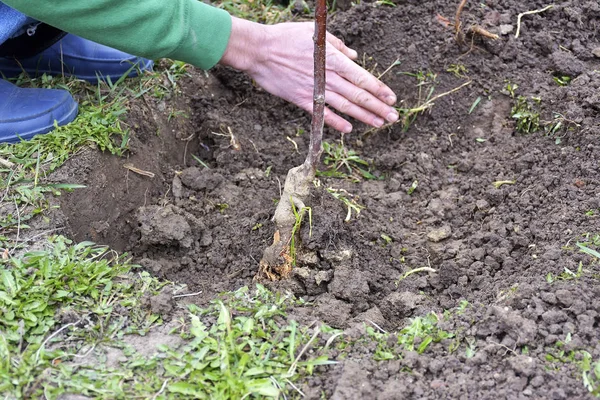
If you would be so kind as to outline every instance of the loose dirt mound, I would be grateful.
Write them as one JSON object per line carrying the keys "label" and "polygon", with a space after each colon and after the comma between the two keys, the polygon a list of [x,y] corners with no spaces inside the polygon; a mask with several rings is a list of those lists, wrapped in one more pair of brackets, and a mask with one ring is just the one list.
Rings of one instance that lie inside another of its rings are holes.
{"label": "loose dirt mound", "polygon": [[[600,119],[600,7],[596,1],[573,0],[522,19],[519,38],[515,38],[518,13],[545,7],[542,1],[469,3],[463,14],[463,25],[477,24],[500,36],[498,40],[476,37],[461,46],[437,14],[453,19],[456,3],[443,1],[399,1],[396,7],[363,4],[333,17],[329,29],[362,54],[365,66],[380,74],[398,58],[401,63],[381,78],[403,99],[402,107],[415,106],[426,97],[449,91],[470,80],[472,84],[439,99],[404,132],[401,124],[366,135],[368,128],[358,125],[344,144],[372,163],[371,173],[381,179],[353,181],[322,177],[312,200],[312,236],[306,223],[302,231],[303,249],[294,279],[280,285],[315,302],[314,316],[357,337],[365,320],[391,332],[404,327],[408,318],[457,308],[465,299],[470,306],[448,315],[440,326],[456,336],[431,345],[422,355],[389,345],[401,360],[373,362],[374,349],[355,345],[345,361],[313,379],[305,388],[309,397],[356,398],[398,399],[403,398],[587,398],[577,363],[588,352],[594,360],[600,359],[600,270],[592,257],[580,252],[575,242],[591,242],[600,229],[599,155]],[[132,251],[141,263],[157,274],[203,290],[204,302],[219,292],[251,284],[264,248],[272,241],[273,227],[270,221],[287,169],[302,163],[308,142],[309,119],[304,113],[256,89],[244,75],[218,67],[208,75],[198,72],[184,82],[186,96],[131,111],[132,155],[128,161],[92,154],[66,165],[62,177],[80,165],[89,188],[65,198],[62,205],[76,239],[91,239]],[[516,133],[518,119],[510,118],[521,94],[524,109],[540,115],[540,131],[528,134]],[[346,207],[325,190],[330,187],[349,191],[365,209],[345,224]],[[153,180],[122,169],[124,162],[155,173]],[[192,118],[165,119],[170,109],[193,109]],[[333,143],[339,138],[333,131],[325,139]],[[411,269],[428,268],[399,279]],[[209,168],[202,167],[191,155],[200,158]]]}

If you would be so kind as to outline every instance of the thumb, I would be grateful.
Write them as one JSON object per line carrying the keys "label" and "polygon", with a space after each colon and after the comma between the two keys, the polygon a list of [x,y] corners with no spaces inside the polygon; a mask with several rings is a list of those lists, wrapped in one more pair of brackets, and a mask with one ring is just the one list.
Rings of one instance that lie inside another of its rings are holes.
{"label": "thumb", "polygon": [[358,58],[358,53],[354,50],[348,47],[344,44],[342,40],[333,35],[328,32],[327,33],[327,41],[331,44],[338,50],[351,59],[354,60]]}

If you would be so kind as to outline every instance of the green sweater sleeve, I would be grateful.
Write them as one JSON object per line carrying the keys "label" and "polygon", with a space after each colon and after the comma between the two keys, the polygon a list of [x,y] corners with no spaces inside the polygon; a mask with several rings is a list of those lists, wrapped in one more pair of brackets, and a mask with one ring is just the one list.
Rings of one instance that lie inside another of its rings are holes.
{"label": "green sweater sleeve", "polygon": [[16,0],[1,0],[6,4],[31,17],[68,32],[129,53],[153,59],[166,57],[189,63],[204,69],[209,69],[220,60],[226,48],[231,31],[231,18],[227,12],[213,7],[196,0]]}

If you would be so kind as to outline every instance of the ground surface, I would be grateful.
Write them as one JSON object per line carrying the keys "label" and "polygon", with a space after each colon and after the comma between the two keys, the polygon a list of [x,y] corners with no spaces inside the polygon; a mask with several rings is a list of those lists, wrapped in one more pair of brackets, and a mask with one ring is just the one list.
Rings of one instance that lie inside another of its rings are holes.
{"label": "ground surface", "polygon": [[[600,361],[600,269],[597,258],[579,250],[578,242],[590,249],[600,248],[600,141],[600,7],[596,1],[567,0],[540,14],[524,16],[516,39],[517,14],[547,6],[543,1],[469,2],[462,16],[464,30],[476,23],[501,37],[497,40],[467,36],[460,46],[451,27],[441,24],[438,14],[454,21],[455,1],[399,1],[395,7],[365,3],[332,16],[329,29],[358,51],[363,65],[379,75],[398,58],[400,62],[381,78],[398,93],[399,106],[408,109],[471,80],[471,84],[441,98],[404,131],[401,123],[375,132],[360,124],[344,140],[345,149],[357,152],[377,179],[343,179],[321,176],[312,198],[312,236],[306,222],[301,232],[303,246],[292,280],[270,285],[272,289],[290,290],[315,304],[292,315],[302,321],[320,320],[346,331],[347,347],[339,352],[339,364],[322,369],[301,386],[308,398],[362,399],[517,398],[583,399],[590,396],[584,377],[594,386],[594,362]],[[252,285],[262,253],[273,239],[272,217],[287,170],[302,163],[308,143],[309,116],[255,88],[244,75],[217,67],[208,73],[194,71],[181,82],[182,94],[154,103],[137,102],[128,114],[131,154],[125,159],[89,151],[70,160],[52,177],[56,182],[81,182],[89,187],[62,197],[61,207],[71,238],[109,244],[114,249],[131,251],[138,262],[157,276],[188,284],[191,291],[203,291],[194,301],[204,305],[220,292]],[[399,333],[416,316],[440,321],[430,346],[420,336],[408,347]],[[540,130],[530,133],[516,132],[520,118],[512,118],[521,95],[533,114],[540,114]],[[346,190],[364,209],[345,223],[346,207],[325,189]],[[124,163],[155,174],[153,178],[123,168]],[[328,132],[325,139],[334,146],[340,143],[338,133]]]}

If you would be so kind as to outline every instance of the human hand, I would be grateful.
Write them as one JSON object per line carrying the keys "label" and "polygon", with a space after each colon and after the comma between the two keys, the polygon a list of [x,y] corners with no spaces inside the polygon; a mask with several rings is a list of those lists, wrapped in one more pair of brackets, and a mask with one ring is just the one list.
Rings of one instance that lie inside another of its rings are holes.
{"label": "human hand", "polygon": [[[309,112],[313,109],[314,68],[313,59],[314,44],[313,40],[314,24],[310,22],[294,23],[283,23],[269,26],[238,19],[233,17],[231,37],[221,63],[248,73],[258,85],[267,91],[296,105]],[[327,38],[326,83],[326,103],[337,110],[369,125],[381,128],[386,122],[395,122],[398,118],[398,113],[392,106],[396,101],[396,97],[392,90],[368,72],[352,61],[357,58],[357,53],[344,45],[342,41],[328,33]],[[352,124],[326,107],[324,123],[344,133],[352,132]]]}

